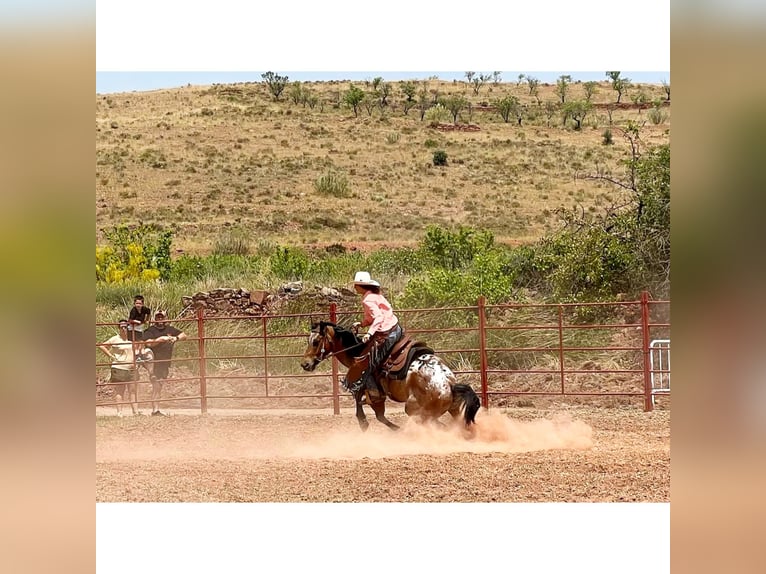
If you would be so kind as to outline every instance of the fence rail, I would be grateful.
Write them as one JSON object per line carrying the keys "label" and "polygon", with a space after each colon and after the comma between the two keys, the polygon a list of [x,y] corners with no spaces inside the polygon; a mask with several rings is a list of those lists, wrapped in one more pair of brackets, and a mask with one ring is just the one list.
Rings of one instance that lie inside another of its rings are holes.
{"label": "fence rail", "polygon": [[[485,408],[507,404],[507,397],[537,396],[584,397],[640,397],[645,411],[653,410],[657,398],[670,396],[670,359],[670,301],[653,300],[644,292],[639,301],[577,304],[487,304],[482,296],[475,306],[396,310],[410,336],[420,335],[449,364],[460,380],[473,385]],[[189,335],[183,343],[177,343],[171,364],[174,377],[166,379],[163,403],[196,407],[204,414],[211,403],[252,407],[264,406],[283,399],[303,399],[315,406],[331,404],[336,415],[342,404],[353,405],[349,394],[340,391],[338,361],[326,361],[316,372],[304,373],[298,366],[306,344],[309,320],[325,319],[347,325],[358,318],[357,312],[339,311],[333,303],[327,311],[302,314],[228,317],[206,317],[200,308],[195,318],[170,321]],[[109,363],[97,363],[97,406],[117,406],[117,402],[110,396]],[[151,385],[143,369],[134,369],[134,380],[146,396]],[[115,331],[115,323],[96,323],[98,340],[103,342]],[[436,323],[452,325],[444,328],[433,328]],[[139,394],[139,403],[149,402]]]}

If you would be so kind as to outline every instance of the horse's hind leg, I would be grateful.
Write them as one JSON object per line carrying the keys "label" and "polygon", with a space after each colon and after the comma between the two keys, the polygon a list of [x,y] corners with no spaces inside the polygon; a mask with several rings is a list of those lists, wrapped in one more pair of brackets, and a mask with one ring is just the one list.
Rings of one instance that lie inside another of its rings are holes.
{"label": "horse's hind leg", "polygon": [[362,431],[366,431],[369,427],[369,423],[366,418],[361,401],[362,394],[358,392],[354,395],[356,411],[356,417]]}
{"label": "horse's hind leg", "polygon": [[375,400],[371,401],[371,405],[375,413],[377,420],[384,424],[392,430],[398,430],[400,427],[394,423],[388,420],[385,416],[385,399],[381,400]]}

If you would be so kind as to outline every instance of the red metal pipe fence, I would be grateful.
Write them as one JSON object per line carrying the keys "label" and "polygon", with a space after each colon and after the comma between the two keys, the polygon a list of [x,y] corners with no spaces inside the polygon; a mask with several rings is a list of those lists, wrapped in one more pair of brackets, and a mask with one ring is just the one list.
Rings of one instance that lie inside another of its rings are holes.
{"label": "red metal pipe fence", "polygon": [[[656,397],[670,397],[669,378],[670,301],[655,301],[644,291],[639,301],[577,304],[535,304],[513,303],[488,305],[482,295],[475,306],[396,310],[401,322],[410,335],[431,345],[462,381],[473,385],[485,408],[507,405],[510,397],[517,397],[523,407],[525,397],[642,397],[645,412],[653,409]],[[189,335],[186,341],[175,346],[171,372],[160,403],[198,408],[205,415],[210,404],[241,408],[262,408],[282,399],[304,399],[312,406],[322,406],[331,400],[334,415],[340,413],[341,404],[352,406],[351,396],[340,391],[338,361],[325,361],[314,373],[304,373],[298,366],[306,346],[310,320],[325,318],[338,324],[349,324],[360,315],[352,311],[339,311],[334,303],[322,313],[226,317],[206,316],[200,308],[195,317],[169,321]],[[97,406],[117,406],[109,391],[114,384],[108,382],[109,363],[97,363]],[[144,405],[150,384],[147,373],[137,368],[135,380],[145,396],[138,401]],[[98,342],[106,340],[117,329],[114,323],[97,323]],[[652,348],[668,354],[657,366],[652,367]],[[665,388],[653,388],[655,377],[668,382]],[[668,343],[653,348],[652,340]]]}

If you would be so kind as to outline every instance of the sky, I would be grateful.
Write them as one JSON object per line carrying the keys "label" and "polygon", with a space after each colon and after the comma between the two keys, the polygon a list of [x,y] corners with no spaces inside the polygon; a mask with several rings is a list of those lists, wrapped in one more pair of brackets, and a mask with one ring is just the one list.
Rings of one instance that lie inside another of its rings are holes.
{"label": "sky", "polygon": [[[265,71],[237,72],[214,71],[210,72],[194,71],[147,72],[129,71],[102,71],[96,73],[96,94],[103,94],[138,91],[138,92],[186,86],[190,84],[196,86],[262,81],[261,75]],[[412,71],[372,71],[288,72],[272,69],[277,74],[288,77],[290,81],[316,81],[343,80],[362,81],[380,76],[386,81],[393,81],[413,79],[422,80],[435,76],[443,80],[465,80],[465,72],[435,71],[418,72]],[[561,74],[570,74],[574,81],[605,81],[605,71],[574,72],[570,71],[503,71],[501,77],[504,82],[517,81],[519,74],[531,75],[543,82],[554,83]],[[630,79],[637,83],[652,83],[659,84],[664,80],[670,82],[670,71],[638,72],[623,71],[621,75]],[[492,74],[492,71],[474,70],[478,73]]]}
{"label": "sky", "polygon": [[392,0],[376,5],[362,5],[344,0],[326,0],[321,3],[301,0],[284,3],[246,2],[242,0],[216,0],[215,4],[175,0],[133,0],[129,3],[112,0],[97,0],[96,94],[152,90],[192,85],[261,81],[261,73],[269,70],[297,81],[344,79],[361,81],[379,76],[388,81],[426,78],[435,75],[442,79],[464,79],[465,70],[487,73],[500,69],[504,81],[515,81],[520,73],[530,74],[544,82],[552,82],[563,73],[583,81],[605,79],[605,70],[618,70],[635,82],[659,83],[670,80],[670,0],[643,0],[639,9],[606,0],[511,2],[484,8],[437,9],[432,3]]}

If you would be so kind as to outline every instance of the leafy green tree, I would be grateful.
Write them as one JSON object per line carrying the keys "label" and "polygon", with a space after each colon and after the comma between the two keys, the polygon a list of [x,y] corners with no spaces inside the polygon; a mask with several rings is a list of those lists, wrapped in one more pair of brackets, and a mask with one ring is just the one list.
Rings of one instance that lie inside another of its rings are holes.
{"label": "leafy green tree", "polygon": [[575,123],[574,129],[579,132],[582,122],[592,108],[592,104],[583,100],[575,100],[565,104],[563,108],[564,123],[571,118]]}
{"label": "leafy green tree", "polygon": [[606,75],[611,81],[613,90],[617,92],[617,103],[620,103],[622,96],[626,93],[628,89],[631,84],[631,79],[620,76],[621,72],[619,71],[607,71]]}
{"label": "leafy green tree", "polygon": [[441,99],[440,103],[449,111],[453,119],[453,123],[457,124],[459,114],[468,104],[468,100],[463,95],[457,94],[453,94]]}
{"label": "leafy green tree", "polygon": [[572,80],[571,75],[561,75],[557,80],[556,85],[555,92],[559,97],[562,104],[566,104],[566,97],[570,84]]}
{"label": "leafy green tree", "polygon": [[425,84],[418,94],[417,107],[420,113],[420,120],[423,121],[427,112],[432,105],[430,98],[429,92]]}
{"label": "leafy green tree", "polygon": [[539,90],[540,80],[534,77],[530,76],[525,76],[527,83],[529,91],[529,95],[537,97]]}
{"label": "leafy green tree", "polygon": [[358,117],[358,110],[359,106],[363,101],[365,97],[365,92],[361,89],[351,84],[349,88],[344,97],[344,101],[348,106],[352,108],[354,113],[355,117]]}
{"label": "leafy green tree", "polygon": [[301,104],[304,100],[303,88],[300,81],[296,81],[291,84],[289,92],[289,96],[295,105]]}
{"label": "leafy green tree", "polygon": [[474,95],[478,95],[481,88],[491,77],[490,75],[486,74],[480,73],[478,77],[474,77],[471,81]]}
{"label": "leafy green tree", "polygon": [[517,97],[512,95],[508,95],[503,98],[495,102],[495,106],[498,112],[506,124],[510,121],[511,117],[515,117],[516,109],[521,105]]}
{"label": "leafy green tree", "polygon": [[411,81],[404,81],[400,82],[400,91],[405,95],[406,102],[415,102],[415,96],[417,92],[417,87],[415,83]]}
{"label": "leafy green tree", "polygon": [[288,83],[288,76],[281,76],[270,71],[260,75],[265,82],[275,101],[279,101],[281,95],[285,89]]}
{"label": "leafy green tree", "polygon": [[132,279],[169,279],[172,268],[171,252],[172,232],[153,225],[142,224],[138,226],[119,225],[103,232],[108,245],[96,249],[96,278],[97,282],[118,283]]}
{"label": "leafy green tree", "polygon": [[598,82],[592,81],[588,81],[583,83],[583,88],[585,96],[585,102],[591,102],[593,96],[598,89]]}

